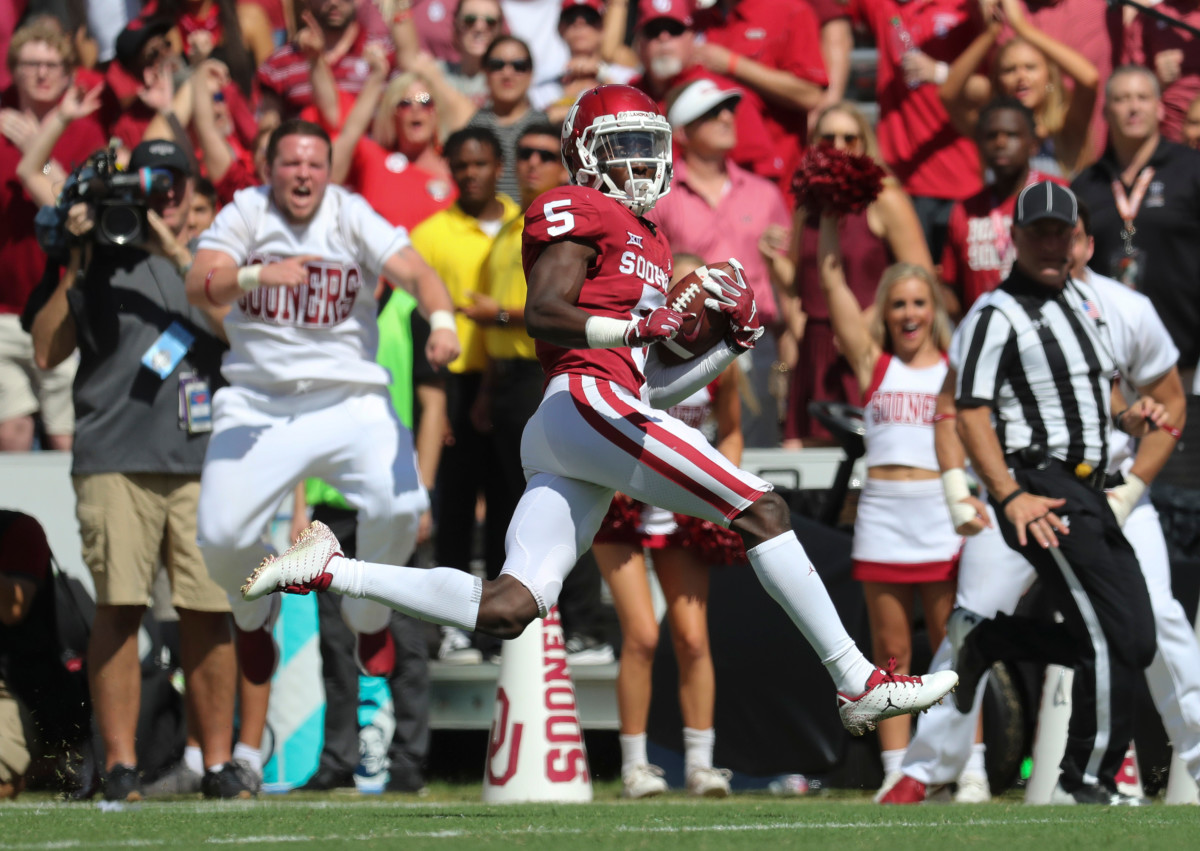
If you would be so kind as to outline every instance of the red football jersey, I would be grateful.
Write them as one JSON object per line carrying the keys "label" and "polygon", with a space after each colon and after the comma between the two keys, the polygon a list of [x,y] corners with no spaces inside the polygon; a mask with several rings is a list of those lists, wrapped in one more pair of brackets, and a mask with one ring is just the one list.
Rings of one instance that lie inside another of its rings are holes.
{"label": "red football jersey", "polygon": [[[537,198],[526,212],[523,239],[523,265],[527,280],[541,252],[552,242],[563,240],[582,241],[595,247],[598,253],[592,262],[576,306],[594,315],[628,320],[664,305],[672,271],[672,255],[666,239],[647,221],[632,214],[624,205],[589,187],[567,186],[553,189]],[[561,373],[578,373],[611,380],[640,396],[645,380],[642,370],[646,349],[566,349],[537,339],[536,352],[548,380]]]}
{"label": "red football jersey", "polygon": [[[1008,276],[1016,256],[1011,237],[1012,216],[1015,208],[1017,193],[1005,199],[998,199],[990,186],[970,198],[955,204],[950,214],[942,261],[942,281],[957,292],[963,313],[983,294],[994,289]],[[1066,180],[1030,169],[1026,185],[1048,180],[1066,186]]]}

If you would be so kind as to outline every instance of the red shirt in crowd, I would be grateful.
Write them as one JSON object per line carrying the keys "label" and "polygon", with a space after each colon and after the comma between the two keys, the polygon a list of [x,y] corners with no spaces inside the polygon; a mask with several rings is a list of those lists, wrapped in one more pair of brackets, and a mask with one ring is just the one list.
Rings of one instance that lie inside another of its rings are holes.
{"label": "red shirt in crowd", "polygon": [[454,42],[454,13],[457,6],[457,0],[415,0],[411,4],[414,25],[416,29],[420,46],[435,57],[453,63],[458,62],[461,56]]}
{"label": "red shirt in crowd", "polygon": [[[737,145],[731,153],[731,158],[740,165],[757,173],[769,169],[774,159],[774,145],[765,123],[761,110],[756,108],[750,98],[744,97],[735,109],[735,121],[737,133]],[[684,70],[662,88],[661,97],[649,88],[648,77],[640,76],[631,81],[631,85],[641,90],[654,99],[662,112],[666,115],[666,94],[675,88],[700,79],[711,79],[723,90],[744,89],[725,77],[708,71],[699,65],[692,65]],[[677,147],[674,152],[677,160],[682,158]]]}
{"label": "red shirt in crowd", "polygon": [[935,60],[952,63],[981,31],[977,13],[972,13],[966,0],[912,0],[902,3],[891,0],[851,0],[853,16],[868,25],[874,34],[879,55],[876,85],[880,114],[877,131],[882,155],[911,196],[961,200],[977,192],[981,185],[979,164],[974,143],[956,132],[938,96],[937,86],[929,82],[910,90],[901,71],[902,56],[912,47],[918,48]]}
{"label": "red shirt in crowd", "polygon": [[[820,24],[812,8],[803,0],[741,0],[725,12],[719,5],[696,15],[696,30],[703,38],[772,69],[781,70],[822,87],[828,86],[828,78],[820,49]],[[758,163],[755,172],[779,182],[786,191],[790,191],[790,177],[798,164],[807,134],[807,112],[783,107],[767,102],[749,85],[739,85],[745,93],[743,101],[763,115],[766,130],[773,147],[773,157]]]}
{"label": "red shirt in crowd", "polygon": [[[258,70],[258,81],[262,89],[276,94],[283,104],[284,118],[293,117],[312,102],[312,89],[309,64],[302,54],[293,44],[289,43],[275,51]],[[394,64],[395,53],[390,35],[385,31],[379,31],[363,26],[353,46],[331,69],[338,89],[353,94],[359,93],[369,70],[367,63],[362,57],[364,47],[375,42],[385,49],[390,62]]]}
{"label": "red shirt in crowd", "polygon": [[[1192,34],[1163,22],[1139,15],[1126,31],[1124,62],[1142,65],[1154,71],[1156,56],[1168,50],[1182,50],[1182,63],[1180,77],[1162,87],[1163,116],[1160,127],[1162,135],[1171,141],[1183,143],[1182,130],[1189,103],[1200,93],[1200,43]],[[1200,6],[1193,0],[1163,0],[1154,9],[1200,29]]]}
{"label": "red shirt in crowd", "polygon": [[[39,282],[45,269],[46,255],[37,243],[33,221],[37,208],[26,192],[15,172],[23,153],[5,136],[0,133],[0,223],[0,267],[4,272],[0,279],[0,313],[21,314],[29,295]],[[52,151],[52,157],[69,172],[93,153],[107,146],[107,137],[95,117],[89,116],[73,122],[67,132],[62,135]],[[0,95],[0,108],[17,108],[17,96],[12,88]]]}
{"label": "red shirt in crowd", "polygon": [[[963,315],[982,294],[992,290],[1008,276],[1016,256],[1011,236],[1012,217],[1018,192],[1003,200],[997,198],[993,187],[988,186],[975,195],[954,205],[951,211],[942,259],[942,280],[958,294]],[[1067,186],[1063,179],[1030,170],[1026,185],[1048,180]]]}
{"label": "red shirt in crowd", "polygon": [[390,223],[411,230],[433,214],[451,206],[457,198],[457,189],[452,180],[431,173],[412,164],[404,154],[387,150],[370,139],[362,139],[356,147],[350,173],[346,181],[346,187],[362,195],[374,209]]}

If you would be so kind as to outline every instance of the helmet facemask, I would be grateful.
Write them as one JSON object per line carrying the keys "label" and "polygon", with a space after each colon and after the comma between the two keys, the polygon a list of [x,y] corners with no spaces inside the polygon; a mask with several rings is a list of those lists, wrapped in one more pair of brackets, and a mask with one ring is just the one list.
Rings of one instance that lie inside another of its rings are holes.
{"label": "helmet facemask", "polygon": [[589,185],[626,206],[636,215],[642,215],[653,207],[657,200],[669,193],[672,171],[670,126],[662,116],[645,113],[622,113],[617,116],[602,116],[583,132],[578,142],[578,152],[582,167],[576,172],[575,179],[579,185]]}

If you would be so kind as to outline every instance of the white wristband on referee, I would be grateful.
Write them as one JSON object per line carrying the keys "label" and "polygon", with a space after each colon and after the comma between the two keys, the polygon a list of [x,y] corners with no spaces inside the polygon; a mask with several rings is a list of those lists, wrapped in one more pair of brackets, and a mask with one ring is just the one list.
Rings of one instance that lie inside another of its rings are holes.
{"label": "white wristband on referee", "polygon": [[1146,488],[1146,483],[1139,477],[1131,473],[1126,473],[1124,483],[1107,491],[1107,496],[1110,506],[1119,525],[1123,527],[1129,515],[1140,499]]}
{"label": "white wristband on referee", "polygon": [[972,506],[961,501],[971,497],[969,485],[965,471],[961,468],[955,468],[942,473],[941,478],[945,497],[955,530],[979,516],[977,510]]}
{"label": "white wristband on referee", "polygon": [[260,264],[240,267],[237,271],[237,283],[240,289],[245,292],[249,292],[261,287],[260,278],[263,266]]}
{"label": "white wristband on referee", "polygon": [[447,330],[456,331],[456,323],[454,315],[450,310],[441,309],[433,311],[430,315],[429,320],[430,330]]}
{"label": "white wristband on referee", "polygon": [[586,320],[585,329],[585,337],[590,348],[617,348],[627,346],[626,339],[626,334],[633,320],[622,320],[610,317],[592,316]]}

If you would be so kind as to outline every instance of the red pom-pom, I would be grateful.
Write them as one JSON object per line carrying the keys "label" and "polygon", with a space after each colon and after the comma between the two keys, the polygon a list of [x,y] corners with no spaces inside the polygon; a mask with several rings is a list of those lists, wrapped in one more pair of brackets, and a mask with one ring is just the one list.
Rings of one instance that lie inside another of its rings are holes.
{"label": "red pom-pom", "polygon": [[798,204],[811,213],[835,215],[843,215],[861,212],[879,196],[886,172],[868,155],[856,155],[828,146],[813,146],[808,149],[794,177],[793,190]]}
{"label": "red pom-pom", "polygon": [[642,535],[640,528],[643,507],[643,503],[633,500],[622,494],[616,494],[613,499],[594,541],[598,543],[627,544],[637,547],[642,547]]}
{"label": "red pom-pom", "polygon": [[742,539],[737,533],[709,521],[680,514],[676,514],[677,529],[667,538],[667,545],[692,551],[702,563],[712,566],[743,565],[748,562]]}

